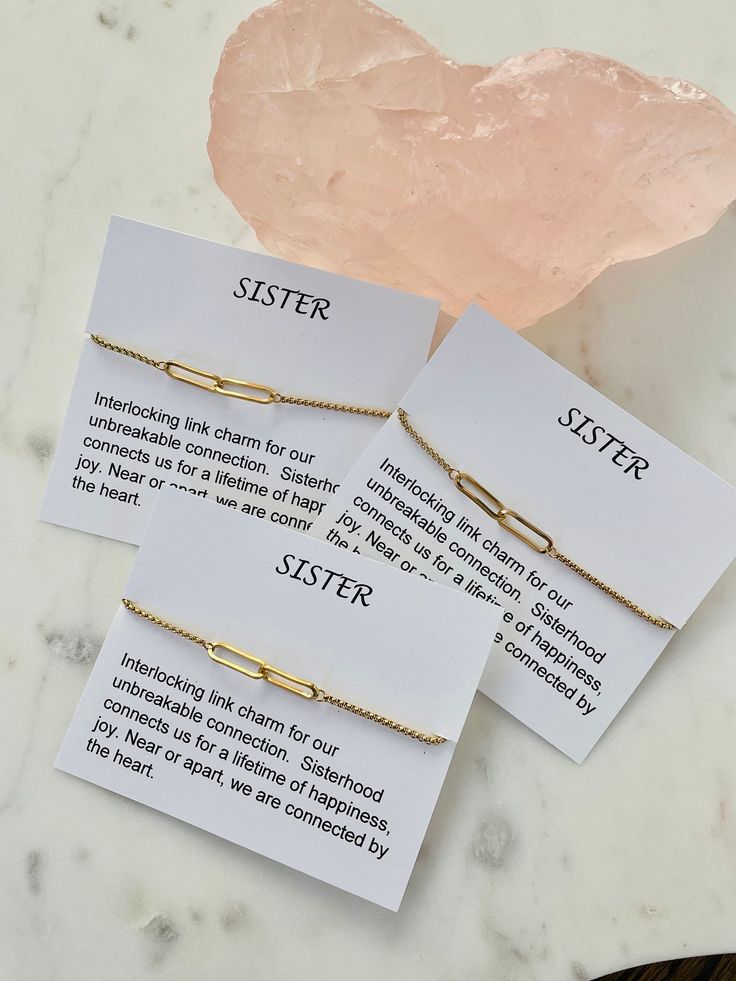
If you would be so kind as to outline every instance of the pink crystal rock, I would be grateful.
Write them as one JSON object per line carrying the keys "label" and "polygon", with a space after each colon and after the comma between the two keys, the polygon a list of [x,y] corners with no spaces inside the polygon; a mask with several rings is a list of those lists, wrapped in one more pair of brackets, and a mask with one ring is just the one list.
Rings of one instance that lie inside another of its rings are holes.
{"label": "pink crystal rock", "polygon": [[457,314],[473,299],[511,326],[522,327],[567,302],[608,265],[654,253],[706,231],[736,196],[736,116],[714,98],[686,81],[650,77],[600,55],[552,48],[513,57],[493,67],[461,65],[448,60],[402,22],[365,0],[279,0],[248,17],[227,41],[214,82],[208,148],[216,181],[270,253],[438,298],[449,313]]}

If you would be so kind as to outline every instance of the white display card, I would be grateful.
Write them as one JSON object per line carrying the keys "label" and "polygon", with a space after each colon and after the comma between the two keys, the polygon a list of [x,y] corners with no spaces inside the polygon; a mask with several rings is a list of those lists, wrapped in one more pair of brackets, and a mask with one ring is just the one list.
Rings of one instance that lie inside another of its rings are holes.
{"label": "white display card", "polygon": [[[509,508],[553,538],[556,549],[645,610],[680,629],[736,554],[736,490],[480,309],[473,306],[465,312],[401,402],[411,424],[452,467],[470,475]],[[500,602],[508,610],[479,689],[576,761],[582,762],[675,633],[652,625],[548,554],[538,554],[458,491],[446,472],[406,433],[395,413],[354,467],[311,531],[317,536],[451,586],[486,603]]]}
{"label": "white display card", "polygon": [[[273,388],[281,394],[391,410],[426,361],[439,307],[435,301],[118,217],[112,217],[86,331],[160,362],[175,360],[222,377],[243,379]],[[294,404],[256,404],[212,393],[174,379],[144,363],[100,347],[86,339],[40,516],[45,520],[138,545],[159,488],[172,485],[190,493],[298,530],[306,530],[384,420]]]}
{"label": "white display card", "polygon": [[[399,906],[503,612],[441,585],[409,576],[317,540],[167,489],[161,494],[126,588],[126,596],[148,611],[211,642],[224,641],[330,693],[421,732],[446,737],[442,745],[430,745],[328,703],[300,697],[261,680],[253,680],[210,659],[204,648],[119,607],[55,763],[59,768],[183,820],[390,909]],[[254,661],[238,662],[257,673]]]}

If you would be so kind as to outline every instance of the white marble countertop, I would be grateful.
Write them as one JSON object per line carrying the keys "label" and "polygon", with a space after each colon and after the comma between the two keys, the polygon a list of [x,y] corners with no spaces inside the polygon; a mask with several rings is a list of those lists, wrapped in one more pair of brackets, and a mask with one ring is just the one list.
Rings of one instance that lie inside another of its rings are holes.
{"label": "white marble countertop", "polygon": [[[36,522],[44,480],[73,377],[108,215],[111,211],[252,248],[256,241],[213,182],[205,148],[210,84],[225,36],[258,4],[228,0],[207,4],[179,0],[10,4],[3,16],[4,147],[3,336],[0,442],[3,457],[0,691],[0,960],[9,979],[46,979],[342,979],[583,981],[629,964],[736,948],[736,660],[736,566],[727,573],[662,658],[583,767],[574,765],[481,696],[477,698],[400,913],[392,915],[183,824],[52,770],[55,754],[116,605],[134,555],[132,548]],[[576,301],[527,332],[528,338],[727,479],[736,482],[736,212],[732,209],[708,235],[660,256],[609,271]],[[595,0],[484,2],[480,0],[391,0],[385,4],[455,59],[489,61],[550,43],[602,51],[652,73],[685,76],[736,107],[732,52],[736,9],[730,0],[652,2]]]}

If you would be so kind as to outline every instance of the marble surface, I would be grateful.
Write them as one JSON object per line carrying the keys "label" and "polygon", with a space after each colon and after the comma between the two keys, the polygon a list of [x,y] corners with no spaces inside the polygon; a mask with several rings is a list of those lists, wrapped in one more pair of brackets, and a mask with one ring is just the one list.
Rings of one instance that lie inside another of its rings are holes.
{"label": "marble surface", "polygon": [[[3,587],[0,593],[0,960],[7,978],[28,979],[342,979],[584,981],[627,964],[736,948],[736,771],[733,749],[736,720],[736,567],[726,574],[664,655],[583,767],[574,765],[479,695],[475,703],[401,911],[392,915],[182,824],[53,770],[52,761],[121,593],[134,554],[131,548],[36,522],[45,477],[72,381],[108,214],[113,211],[248,247],[255,239],[213,184],[205,149],[210,84],[224,38],[256,4],[226,0],[208,4],[178,0],[7,4],[2,16],[4,116],[3,356],[0,362],[0,424]],[[732,209],[707,236],[659,256],[609,271],[568,307],[527,331],[528,338],[726,478],[736,482],[736,276],[736,212]],[[651,72],[687,76],[736,107],[732,54],[736,9],[730,1],[565,0],[565,4],[463,0],[391,0],[386,5],[455,59],[489,61],[535,46],[558,44],[599,50]]]}

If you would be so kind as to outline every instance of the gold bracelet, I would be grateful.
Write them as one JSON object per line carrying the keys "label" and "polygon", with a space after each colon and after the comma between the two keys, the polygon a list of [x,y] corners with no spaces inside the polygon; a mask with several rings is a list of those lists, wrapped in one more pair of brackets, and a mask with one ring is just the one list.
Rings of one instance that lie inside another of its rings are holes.
{"label": "gold bracelet", "polygon": [[[204,648],[212,660],[253,680],[263,680],[277,687],[309,700],[324,702],[429,745],[440,745],[446,742],[445,737],[426,734],[328,693],[313,682],[299,677],[271,665],[251,653],[220,641],[215,642],[209,641],[146,610],[128,598],[122,598],[122,604],[127,610],[152,623]],[[217,651],[227,652],[239,658],[240,662],[230,659]]]}
{"label": "gold bracelet", "polygon": [[274,402],[387,419],[392,413],[388,410],[362,407],[280,393],[273,388],[262,384],[223,376],[198,368],[176,360],[157,360],[136,350],[118,345],[96,334],[90,334],[91,341],[105,349],[123,355],[164,372],[172,379],[186,383],[205,391],[257,404],[266,405]]}
{"label": "gold bracelet", "polygon": [[404,409],[398,407],[398,418],[404,430],[449,476],[456,488],[507,531],[514,535],[539,554],[545,554],[562,563],[597,588],[651,624],[666,630],[676,630],[675,626],[666,620],[650,613],[598,578],[556,548],[552,537],[519,513],[507,507],[493,494],[471,476],[451,466],[412,426]]}

